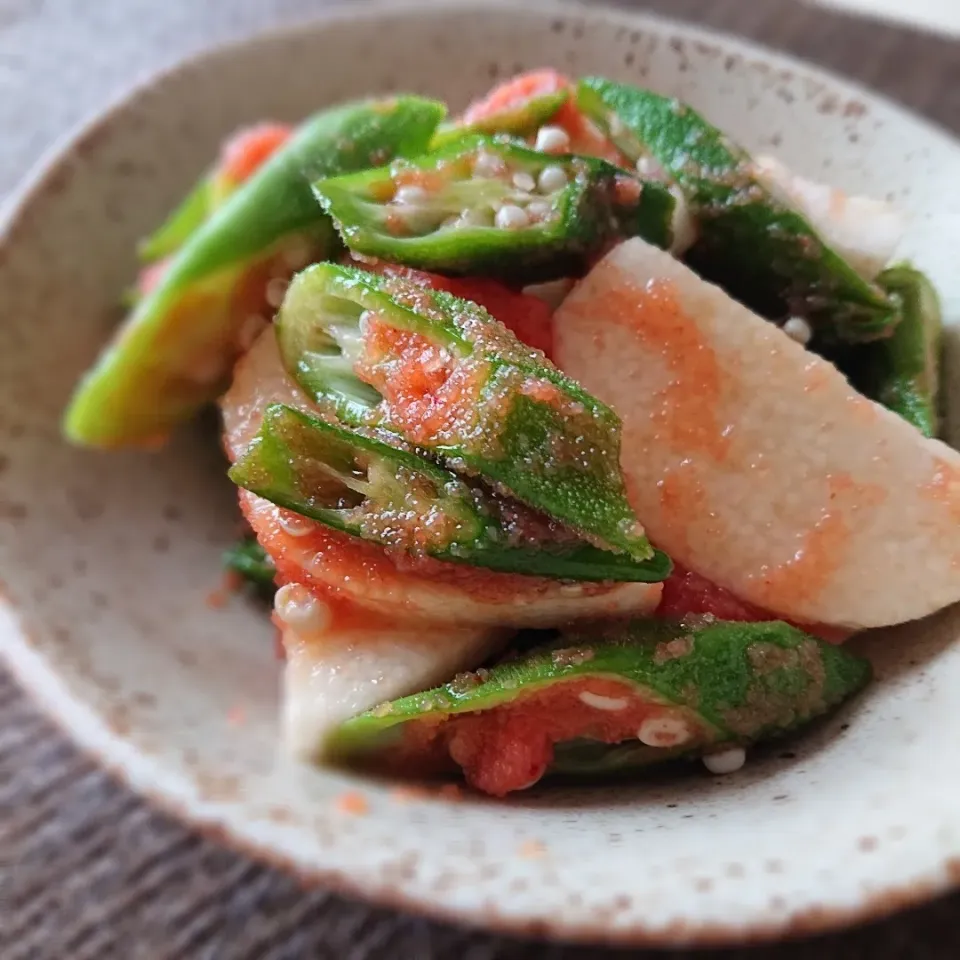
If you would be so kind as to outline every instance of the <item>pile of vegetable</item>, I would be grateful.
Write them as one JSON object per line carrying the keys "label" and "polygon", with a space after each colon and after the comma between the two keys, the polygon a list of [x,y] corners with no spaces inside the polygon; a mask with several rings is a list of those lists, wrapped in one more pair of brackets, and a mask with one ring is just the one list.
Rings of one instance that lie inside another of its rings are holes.
{"label": "pile of vegetable", "polygon": [[140,247],[144,265],[129,317],[78,388],[63,423],[71,442],[95,447],[154,446],[204,405],[219,399],[230,471],[250,531],[224,562],[272,600],[286,658],[285,740],[296,754],[408,775],[462,769],[470,784],[496,796],[529,786],[548,773],[590,777],[676,758],[702,757],[709,771],[731,772],[752,742],[789,733],[832,710],[867,684],[870,664],[837,643],[857,630],[919,617],[960,598],[960,457],[937,440],[941,310],[932,284],[915,266],[890,262],[903,228],[890,206],[805,181],[771,158],[753,158],[690,107],[656,93],[597,77],[573,81],[546,69],[515,78],[449,121],[444,104],[408,94],[325,109],[295,129],[267,123],[238,134],[172,217]]}

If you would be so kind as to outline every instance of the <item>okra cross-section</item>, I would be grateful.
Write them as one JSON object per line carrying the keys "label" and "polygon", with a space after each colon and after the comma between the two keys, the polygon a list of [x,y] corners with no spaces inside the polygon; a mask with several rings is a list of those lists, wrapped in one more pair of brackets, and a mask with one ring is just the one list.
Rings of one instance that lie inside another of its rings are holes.
{"label": "okra cross-section", "polygon": [[901,320],[889,338],[850,351],[851,374],[858,388],[917,427],[927,437],[936,437],[939,424],[938,407],[942,330],[941,309],[936,291],[926,275],[907,264],[899,264],[882,271],[877,280],[900,305]]}
{"label": "okra cross-section", "polygon": [[454,275],[484,275],[545,281],[582,272],[590,261],[613,237],[639,235],[663,247],[670,244],[674,199],[661,183],[644,183],[604,161],[579,155],[549,156],[511,142],[473,136],[417,159],[401,159],[377,169],[326,179],[313,184],[317,198],[336,223],[347,246],[355,252],[411,266]]}
{"label": "okra cross-section", "polygon": [[636,560],[649,560],[654,554],[627,500],[619,464],[620,422],[616,414],[552,365],[540,352],[527,347],[477,304],[394,277],[379,276],[332,264],[317,264],[298,274],[288,289],[278,316],[277,333],[284,366],[307,393],[350,425],[380,428],[443,459],[456,472],[477,476],[604,548],[624,552]]}
{"label": "okra cross-section", "polygon": [[562,635],[555,643],[487,670],[461,675],[445,686],[381,705],[343,724],[333,740],[332,751],[345,760],[400,758],[407,769],[442,767],[448,755],[464,768],[467,778],[479,788],[499,795],[528,785],[551,769],[593,773],[650,763],[686,754],[696,755],[787,733],[830,711],[867,684],[872,672],[868,661],[809,636],[784,623],[678,622],[647,620],[611,628],[593,627]]}
{"label": "okra cross-section", "polygon": [[898,320],[896,306],[878,284],[862,275],[821,238],[809,220],[766,186],[748,154],[687,105],[646,90],[592,76],[579,81],[577,104],[616,144],[630,160],[660,167],[663,177],[680,187],[695,219],[699,237],[687,256],[697,271],[728,289],[733,295],[765,314],[798,315],[809,319],[822,341],[863,342],[887,336]]}
{"label": "okra cross-section", "polygon": [[506,572],[571,580],[652,582],[664,579],[670,573],[670,561],[662,552],[645,562],[592,547],[516,502],[497,495],[416,454],[278,404],[269,407],[254,442],[229,471],[234,482],[268,500],[338,530],[404,552]]}

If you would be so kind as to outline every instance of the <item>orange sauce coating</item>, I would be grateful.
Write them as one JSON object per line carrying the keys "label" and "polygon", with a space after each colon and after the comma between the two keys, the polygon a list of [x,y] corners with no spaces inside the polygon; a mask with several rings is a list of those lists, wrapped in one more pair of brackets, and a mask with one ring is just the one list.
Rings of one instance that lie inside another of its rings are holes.
{"label": "orange sauce coating", "polygon": [[[694,717],[678,708],[645,701],[629,683],[607,677],[590,677],[552,684],[528,693],[515,700],[481,712],[454,715],[406,724],[404,739],[393,762],[422,771],[445,769],[448,757],[457,763],[472,786],[495,797],[530,786],[542,777],[552,762],[555,743],[583,737],[611,744],[635,738],[645,719],[669,718],[686,731],[685,742],[703,734]],[[620,709],[599,709],[579,699],[583,692],[625,703]],[[679,745],[664,742],[663,746]]]}
{"label": "orange sauce coating", "polygon": [[456,363],[446,350],[416,332],[396,329],[374,318],[368,322],[364,355],[356,366],[357,375],[382,393],[384,420],[403,431],[410,441],[419,444],[434,444],[456,434],[466,432],[475,417],[481,383],[475,367]]}

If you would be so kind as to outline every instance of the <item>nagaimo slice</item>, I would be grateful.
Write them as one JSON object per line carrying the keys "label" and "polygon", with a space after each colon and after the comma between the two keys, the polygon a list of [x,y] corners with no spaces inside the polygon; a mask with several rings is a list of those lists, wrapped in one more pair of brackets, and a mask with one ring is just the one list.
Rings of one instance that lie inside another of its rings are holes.
{"label": "nagaimo slice", "polygon": [[459,671],[473,668],[501,646],[510,634],[490,627],[430,625],[348,614],[347,622],[301,586],[292,584],[278,590],[277,613],[286,657],[282,727],[284,747],[295,758],[309,761],[322,756],[328,735],[344,722],[386,700],[407,695],[444,681]]}
{"label": "nagaimo slice", "polygon": [[893,256],[906,231],[907,217],[890,202],[860,195],[849,195],[832,186],[800,176],[772,156],[756,156],[752,165],[753,176],[772,196],[807,219],[822,240],[867,280],[873,280]]}
{"label": "nagaimo slice", "polygon": [[662,251],[635,238],[609,253],[567,299],[554,318],[557,365],[617,411],[623,422],[622,463],[631,503],[655,543],[682,564],[727,587],[746,600],[794,619],[863,629],[922,617],[960,598],[960,455],[944,444],[926,438],[900,418],[856,393],[832,365],[811,353]]}
{"label": "nagaimo slice", "polygon": [[[245,490],[240,492],[240,506],[259,540],[276,563],[282,579],[304,583],[317,593],[334,595],[390,615],[450,624],[525,627],[550,626],[581,619],[648,615],[658,606],[661,584],[568,583],[499,573],[423,558],[390,555],[377,544],[364,542],[284,509]],[[317,413],[309,399],[286,374],[281,363],[273,330],[268,328],[236,368],[233,386],[222,398],[225,448],[232,461],[242,454],[259,429],[264,411],[270,403],[282,403],[297,409]]]}

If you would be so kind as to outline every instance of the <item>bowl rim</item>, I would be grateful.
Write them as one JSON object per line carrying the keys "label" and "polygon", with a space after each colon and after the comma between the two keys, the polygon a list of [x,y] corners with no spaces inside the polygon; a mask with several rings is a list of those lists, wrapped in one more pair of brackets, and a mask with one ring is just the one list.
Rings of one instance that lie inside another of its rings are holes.
{"label": "bowl rim", "polygon": [[[641,918],[621,927],[567,922],[560,916],[547,920],[502,914],[492,903],[463,907],[446,906],[423,896],[407,895],[400,883],[370,891],[347,871],[303,865],[286,853],[243,833],[212,815],[190,808],[190,801],[163,785],[162,762],[147,757],[109,726],[101,714],[70,693],[52,661],[35,650],[30,625],[16,609],[0,577],[0,637],[11,639],[0,647],[2,663],[50,721],[87,758],[116,783],[142,797],[155,810],[235,852],[285,872],[306,887],[318,887],[380,905],[445,922],[478,924],[497,933],[572,942],[653,948],[726,947],[806,937],[880,919],[960,887],[960,859],[947,857],[932,863],[911,880],[878,886],[849,906],[789,912],[775,919],[717,924],[687,919],[662,928],[647,926]],[[204,47],[162,67],[144,72],[55,139],[41,154],[0,205],[0,261],[12,245],[35,204],[68,168],[73,157],[109,130],[118,113],[157,86],[209,59],[229,58],[264,42],[280,42],[305,30],[315,32],[343,23],[373,22],[383,17],[419,18],[433,11],[449,14],[479,12],[503,15],[580,16],[587,20],[675,34],[721,48],[749,63],[764,62],[779,72],[810,77],[851,98],[860,98],[882,107],[897,119],[907,121],[959,152],[960,140],[942,125],[861,84],[797,56],[725,32],[656,13],[614,6],[609,0],[531,0],[521,7],[511,0],[368,0],[359,7],[347,3],[277,26]]]}

